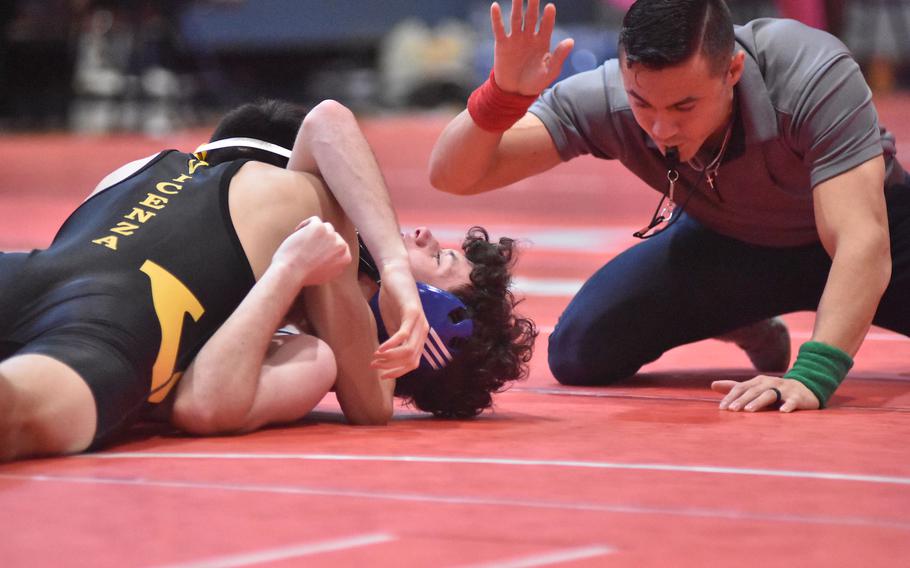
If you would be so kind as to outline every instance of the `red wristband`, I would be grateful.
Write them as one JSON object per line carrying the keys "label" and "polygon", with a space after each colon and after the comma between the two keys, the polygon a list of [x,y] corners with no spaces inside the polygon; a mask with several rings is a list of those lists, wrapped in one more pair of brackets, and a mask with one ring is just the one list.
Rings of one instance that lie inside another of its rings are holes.
{"label": "red wristband", "polygon": [[479,128],[490,132],[499,133],[506,131],[522,117],[531,105],[539,97],[518,94],[504,91],[496,84],[492,70],[489,79],[474,91],[469,98],[467,108],[470,115]]}

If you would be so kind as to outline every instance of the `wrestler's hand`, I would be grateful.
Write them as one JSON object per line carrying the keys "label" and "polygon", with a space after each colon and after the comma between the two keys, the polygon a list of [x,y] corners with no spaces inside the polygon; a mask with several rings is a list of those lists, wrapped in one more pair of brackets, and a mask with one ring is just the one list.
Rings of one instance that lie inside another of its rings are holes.
{"label": "wrestler's hand", "polygon": [[380,267],[382,283],[379,294],[379,306],[389,337],[376,351],[372,366],[380,371],[380,378],[391,379],[397,378],[416,368],[419,364],[429,328],[421,303],[414,278],[406,262]]}
{"label": "wrestler's hand", "polygon": [[791,412],[795,410],[810,410],[819,408],[819,401],[811,391],[799,381],[777,377],[761,375],[743,382],[728,380],[714,381],[711,385],[712,390],[722,393],[727,393],[718,406],[722,410],[739,411],[743,410],[751,412],[774,406],[777,396],[772,388],[777,388],[781,392],[780,412]]}
{"label": "wrestler's hand", "polygon": [[[494,55],[494,72],[496,83],[504,91],[526,95],[538,95],[559,76],[563,65],[574,44],[574,39],[564,39],[550,53],[550,41],[555,22],[556,10],[554,4],[547,4],[544,9],[542,18],[539,19],[539,8],[540,0],[529,0],[526,12],[522,18],[523,0],[512,0],[510,34],[506,35],[502,12],[498,2],[494,2],[491,7],[491,20],[495,40]],[[538,19],[541,26],[537,32]]]}
{"label": "wrestler's hand", "polygon": [[335,230],[331,223],[325,222],[314,216],[304,220],[297,227],[282,243],[273,256],[272,264],[286,267],[299,288],[324,283],[338,276],[351,261],[351,254],[347,243]]}

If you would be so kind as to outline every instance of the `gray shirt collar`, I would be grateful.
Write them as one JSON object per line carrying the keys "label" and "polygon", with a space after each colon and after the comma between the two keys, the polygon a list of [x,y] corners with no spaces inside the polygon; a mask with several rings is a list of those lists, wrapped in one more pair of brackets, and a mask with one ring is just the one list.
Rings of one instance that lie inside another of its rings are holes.
{"label": "gray shirt collar", "polygon": [[760,143],[775,139],[779,136],[777,116],[763,77],[757,63],[746,49],[743,74],[735,89],[739,106],[739,116],[744,128],[746,144]]}

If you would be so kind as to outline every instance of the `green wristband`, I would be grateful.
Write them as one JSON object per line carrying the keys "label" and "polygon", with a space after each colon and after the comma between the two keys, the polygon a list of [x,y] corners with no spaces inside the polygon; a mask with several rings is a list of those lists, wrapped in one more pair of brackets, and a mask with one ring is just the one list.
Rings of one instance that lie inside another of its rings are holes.
{"label": "green wristband", "polygon": [[809,341],[801,345],[797,358],[792,367],[783,377],[796,380],[806,386],[819,400],[820,408],[824,408],[829,398],[844,379],[853,364],[853,360],[848,354],[833,346],[815,341]]}

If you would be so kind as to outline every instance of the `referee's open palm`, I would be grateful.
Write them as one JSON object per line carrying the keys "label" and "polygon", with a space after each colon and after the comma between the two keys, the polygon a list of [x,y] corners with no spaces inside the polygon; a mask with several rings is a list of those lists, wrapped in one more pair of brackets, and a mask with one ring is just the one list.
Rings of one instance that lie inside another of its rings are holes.
{"label": "referee's open palm", "polygon": [[554,28],[556,11],[554,5],[547,4],[539,20],[539,0],[529,0],[526,12],[522,14],[523,0],[512,0],[510,23],[510,34],[506,34],[501,8],[497,1],[491,5],[491,21],[495,40],[494,55],[494,72],[496,83],[504,91],[536,96],[558,77],[564,63],[575,42],[571,39],[565,39],[557,45],[553,52],[550,52],[551,35]]}

